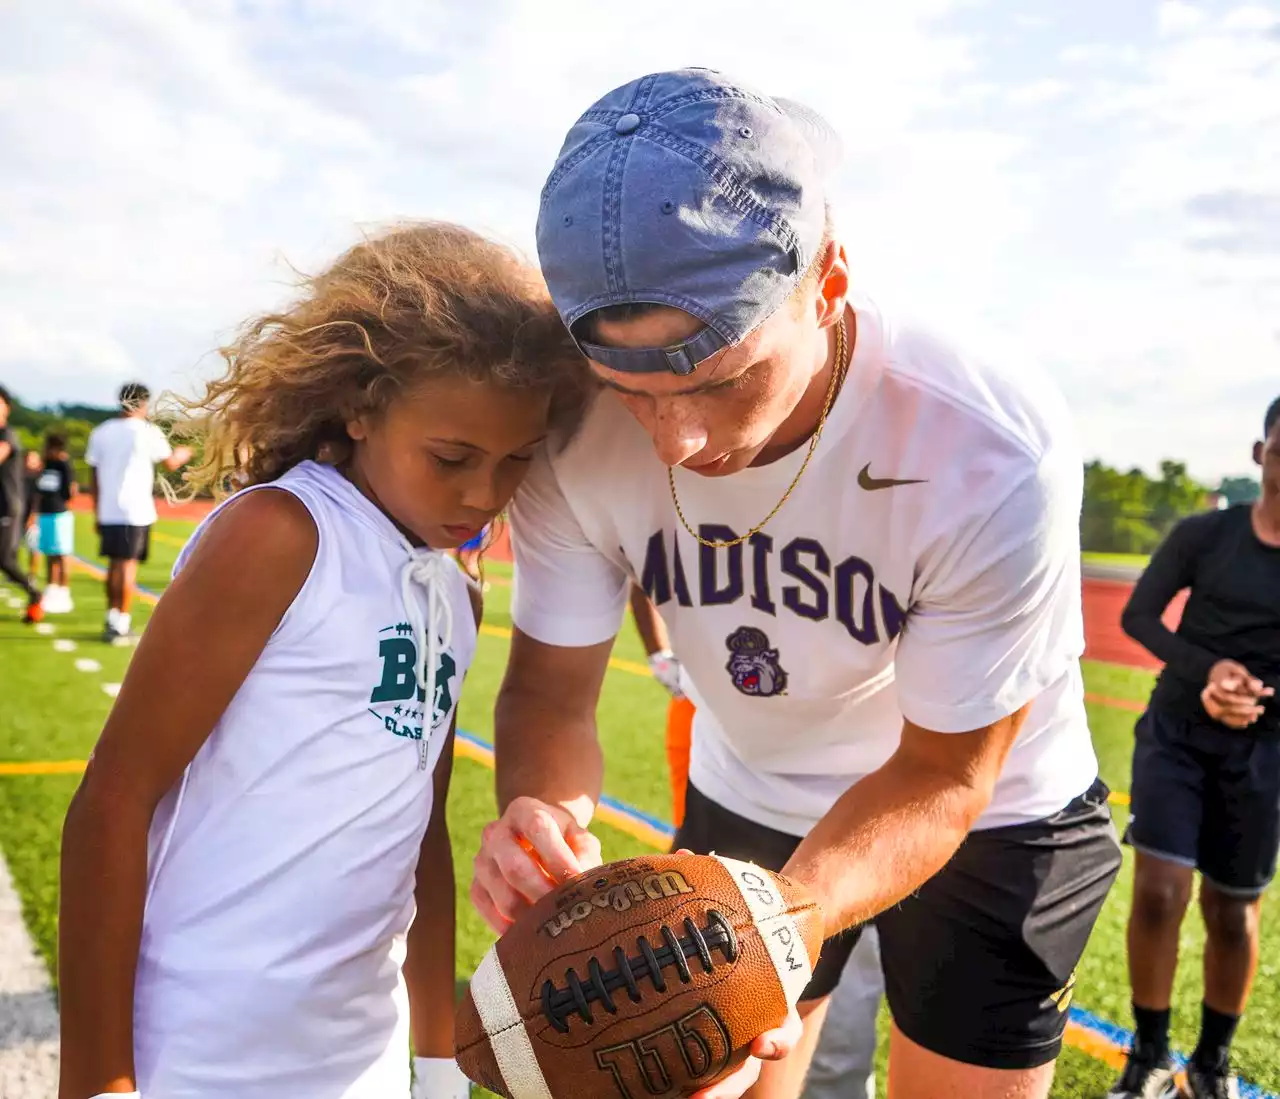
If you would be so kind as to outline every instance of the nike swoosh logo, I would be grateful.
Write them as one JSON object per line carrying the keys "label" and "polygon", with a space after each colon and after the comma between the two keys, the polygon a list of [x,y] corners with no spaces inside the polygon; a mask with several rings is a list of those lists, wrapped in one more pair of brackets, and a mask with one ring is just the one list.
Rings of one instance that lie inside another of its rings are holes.
{"label": "nike swoosh logo", "polygon": [[860,488],[867,491],[875,491],[909,484],[928,483],[922,479],[905,479],[873,478],[870,473],[870,462],[859,471],[857,482]]}

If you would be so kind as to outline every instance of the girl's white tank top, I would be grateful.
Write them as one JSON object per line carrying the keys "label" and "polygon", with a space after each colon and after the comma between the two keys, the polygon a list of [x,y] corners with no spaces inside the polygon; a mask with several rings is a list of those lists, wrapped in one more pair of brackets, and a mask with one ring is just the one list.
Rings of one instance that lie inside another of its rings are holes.
{"label": "girl's white tank top", "polygon": [[[281,1099],[384,1099],[408,1095],[408,1002],[400,967],[413,914],[415,869],[433,801],[433,772],[454,716],[462,681],[475,651],[476,631],[465,578],[450,557],[411,548],[388,519],[334,469],[305,461],[268,486],[290,492],[307,507],[319,531],[317,554],[308,578],[215,729],[156,813],[149,837],[148,889],[135,990],[135,1057],[141,1094],[149,1099]],[[216,511],[199,527],[174,568],[180,571]],[[244,546],[244,568],[254,568],[255,546]]]}

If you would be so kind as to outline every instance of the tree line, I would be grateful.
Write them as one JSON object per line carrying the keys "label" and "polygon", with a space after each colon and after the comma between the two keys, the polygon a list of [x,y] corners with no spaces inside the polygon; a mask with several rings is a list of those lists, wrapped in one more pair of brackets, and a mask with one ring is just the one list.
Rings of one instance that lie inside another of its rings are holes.
{"label": "tree line", "polygon": [[[1081,537],[1085,551],[1149,554],[1180,518],[1224,503],[1233,504],[1257,498],[1258,480],[1248,477],[1226,478],[1215,489],[1191,478],[1184,463],[1168,460],[1161,462],[1158,475],[1153,477],[1136,467],[1123,472],[1096,459],[1085,466]],[[91,428],[114,415],[116,410],[82,405],[65,405],[35,410],[15,401],[10,419],[26,448],[42,450],[44,433],[55,429],[66,435],[79,481],[86,486],[90,475],[82,458]],[[181,472],[173,475],[175,483],[180,482]]]}

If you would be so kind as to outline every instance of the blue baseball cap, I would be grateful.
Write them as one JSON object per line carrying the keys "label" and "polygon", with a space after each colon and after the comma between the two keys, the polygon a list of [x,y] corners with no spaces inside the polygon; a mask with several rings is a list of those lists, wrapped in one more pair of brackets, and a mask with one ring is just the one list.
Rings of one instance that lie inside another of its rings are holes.
{"label": "blue baseball cap", "polygon": [[[826,181],[840,158],[840,140],[820,116],[793,101],[771,97],[707,68],[689,68],[644,76],[605,95],[580,117],[568,134],[542,192],[537,227],[537,246],[542,273],[558,310],[583,354],[611,369],[634,373],[671,372],[687,376],[711,354],[739,343],[786,301],[813,261],[823,238],[826,220]],[[608,348],[584,340],[580,322],[597,309],[627,303],[656,303],[685,310],[706,326],[678,345],[650,348]]]}

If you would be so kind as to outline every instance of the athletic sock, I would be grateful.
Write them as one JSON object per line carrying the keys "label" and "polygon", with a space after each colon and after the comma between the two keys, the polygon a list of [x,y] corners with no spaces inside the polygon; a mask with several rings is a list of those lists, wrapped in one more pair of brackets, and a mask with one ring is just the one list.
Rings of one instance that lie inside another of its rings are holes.
{"label": "athletic sock", "polygon": [[1171,1009],[1157,1010],[1145,1008],[1133,1003],[1133,1011],[1136,1027],[1136,1048],[1144,1058],[1159,1062],[1169,1055],[1169,1032],[1171,1016]]}
{"label": "athletic sock", "polygon": [[1202,1024],[1199,1040],[1191,1059],[1198,1067],[1213,1072],[1224,1072],[1229,1065],[1229,1051],[1240,1017],[1221,1013],[1203,1003],[1202,1008]]}
{"label": "athletic sock", "polygon": [[117,629],[120,634],[124,635],[128,635],[131,625],[131,614],[119,611],[117,621]]}
{"label": "athletic sock", "polygon": [[109,608],[107,615],[107,626],[114,631],[118,631],[119,627],[120,611],[115,608]]}

